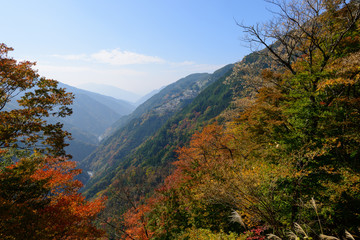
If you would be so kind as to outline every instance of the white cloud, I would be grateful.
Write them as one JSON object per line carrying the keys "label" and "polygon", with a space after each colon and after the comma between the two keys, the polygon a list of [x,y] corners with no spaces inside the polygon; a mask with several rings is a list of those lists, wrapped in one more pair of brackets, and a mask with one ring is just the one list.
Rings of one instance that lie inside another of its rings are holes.
{"label": "white cloud", "polygon": [[[130,91],[142,94],[169,84],[192,73],[206,72],[211,73],[224,65],[206,64],[197,63],[189,60],[176,62],[165,60],[159,57],[149,56],[127,51],[121,51],[117,48],[112,50],[102,50],[91,54],[55,55],[51,55],[52,58],[42,62],[37,66],[41,75],[58,80],[64,83],[75,86],[90,82],[111,85]],[[59,61],[54,61],[55,56]]]}
{"label": "white cloud", "polygon": [[141,70],[130,69],[106,68],[95,68],[91,66],[65,66],[42,64],[38,64],[37,67],[41,76],[45,76],[51,79],[55,79],[63,83],[68,84],[72,86],[76,86],[87,83],[92,82],[103,84],[112,85],[129,91],[146,93],[153,88],[143,83],[144,79],[148,79],[148,73]]}
{"label": "white cloud", "polygon": [[163,59],[155,56],[149,56],[133,52],[127,51],[122,51],[118,49],[111,50],[102,50],[96,53],[88,55],[84,54],[72,55],[61,55],[55,54],[51,56],[67,60],[75,60],[90,61],[110,64],[113,65],[125,65],[140,64],[159,63],[163,63],[167,62]]}
{"label": "white cloud", "polygon": [[78,72],[85,72],[92,71],[92,69],[87,67],[66,66],[58,66],[41,64],[37,64],[36,67],[41,72],[49,73],[50,72],[73,72],[71,73]]}
{"label": "white cloud", "polygon": [[126,51],[120,51],[119,49],[115,49],[110,51],[106,50],[102,50],[99,52],[91,55],[91,59],[93,59],[100,62],[112,64],[110,65],[120,65],[137,64],[158,63],[162,63],[166,61],[156,56],[148,56],[132,52]]}
{"label": "white cloud", "polygon": [[143,76],[146,74],[145,73],[131,69],[110,69],[94,68],[90,67],[70,66],[60,66],[41,64],[36,65],[40,72],[49,73],[55,72],[72,73],[92,73],[103,74],[107,72],[113,74],[117,74],[125,76]]}
{"label": "white cloud", "polygon": [[217,69],[221,67],[221,65],[199,64],[193,61],[173,62],[165,60],[159,57],[153,56],[149,56],[133,52],[127,51],[122,51],[118,49],[111,50],[101,50],[98,52],[91,54],[83,54],[61,55],[55,54],[51,56],[66,60],[82,61],[86,62],[99,63],[103,63],[108,64],[114,66],[137,65],[152,64],[164,64],[181,71],[181,70],[196,71],[203,71],[210,72]]}

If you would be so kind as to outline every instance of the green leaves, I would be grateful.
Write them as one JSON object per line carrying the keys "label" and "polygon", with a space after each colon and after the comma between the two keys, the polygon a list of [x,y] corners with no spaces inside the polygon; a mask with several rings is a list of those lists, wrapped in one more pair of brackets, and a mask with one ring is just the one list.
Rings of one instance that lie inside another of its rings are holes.
{"label": "green leaves", "polygon": [[[63,126],[58,123],[52,124],[47,123],[46,118],[50,116],[63,117],[70,115],[72,112],[68,106],[71,104],[74,96],[63,89],[57,87],[57,82],[54,80],[47,79],[38,75],[36,70],[31,69],[36,64],[26,61],[20,62],[8,57],[8,52],[14,50],[1,43],[0,46],[0,111],[0,148],[7,148],[11,147],[16,148],[20,147],[30,149],[35,149],[56,155],[64,155],[65,153],[63,149],[66,145],[64,139],[71,135],[60,128]],[[18,107],[13,107],[4,108],[13,103],[15,99],[18,103]]]}

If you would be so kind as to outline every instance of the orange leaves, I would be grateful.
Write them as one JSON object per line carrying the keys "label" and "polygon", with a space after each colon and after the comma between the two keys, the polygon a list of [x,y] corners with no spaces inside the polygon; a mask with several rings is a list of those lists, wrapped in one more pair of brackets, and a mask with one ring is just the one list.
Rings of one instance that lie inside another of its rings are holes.
{"label": "orange leaves", "polygon": [[359,83],[360,77],[360,52],[355,52],[346,57],[337,60],[332,63],[328,68],[329,73],[330,76],[326,79],[320,82],[317,89],[319,91],[328,91],[331,89],[342,87],[353,87]]}
{"label": "orange leaves", "polygon": [[[17,163],[5,168],[0,171],[0,202],[2,203],[0,207],[6,209],[6,211],[0,211],[0,236],[5,237],[32,239],[91,239],[103,236],[104,232],[96,228],[92,222],[96,216],[104,207],[105,198],[98,199],[90,202],[86,200],[78,191],[82,185],[79,181],[72,179],[80,172],[75,168],[75,163],[62,158],[58,158],[37,156],[33,156],[22,159]],[[24,235],[23,229],[28,233]],[[16,219],[15,223],[12,219]]]}
{"label": "orange leaves", "polygon": [[126,238],[124,239],[131,239],[146,240],[151,239],[154,233],[148,228],[148,218],[147,216],[151,210],[154,204],[155,199],[154,198],[150,198],[146,200],[146,203],[136,207],[134,206],[130,209],[123,215],[124,219],[124,224],[126,228],[125,232],[126,234]]}
{"label": "orange leaves", "polygon": [[206,181],[205,176],[212,173],[215,174],[223,168],[220,167],[224,164],[229,166],[233,164],[234,150],[229,143],[235,139],[229,134],[224,132],[224,128],[216,124],[212,124],[203,128],[202,132],[195,133],[192,138],[188,147],[181,148],[177,151],[179,160],[173,163],[177,168],[172,175],[169,176],[165,181],[164,188],[177,188],[184,184],[188,183],[191,185],[197,184],[199,181],[204,182]]}
{"label": "orange leaves", "polygon": [[[71,114],[71,109],[67,107],[72,103],[73,95],[58,87],[57,81],[40,77],[36,70],[31,69],[36,64],[28,61],[18,62],[12,58],[8,57],[8,53],[13,50],[4,44],[0,44],[0,159],[3,166],[10,165],[0,169],[0,239],[84,239],[100,237],[104,234],[91,223],[104,206],[104,199],[99,199],[92,202],[87,201],[78,192],[82,184],[73,178],[81,172],[76,167],[75,163],[63,158],[56,158],[52,156],[65,156],[64,148],[67,144],[64,139],[69,138],[70,134],[62,129],[62,123],[49,124],[45,119],[50,116],[63,117]],[[24,153],[17,155],[21,151],[16,152],[20,144],[22,149],[29,149],[35,154],[30,157]],[[15,164],[10,164],[14,158],[21,160]],[[39,152],[49,154],[45,157],[39,156]],[[15,104],[7,106],[10,102]],[[3,150],[4,146],[8,150]]]}
{"label": "orange leaves", "polygon": [[127,239],[150,239],[152,236],[167,239],[175,239],[175,234],[188,227],[190,223],[204,225],[210,224],[209,227],[220,228],[218,224],[221,220],[215,219],[211,219],[207,216],[211,214],[217,215],[210,210],[216,208],[204,200],[204,196],[203,189],[216,183],[217,177],[221,177],[226,165],[231,165],[233,160],[232,151],[228,144],[234,139],[230,134],[225,133],[222,127],[216,124],[211,124],[201,131],[194,134],[188,147],[183,147],[178,150],[178,161],[173,164],[178,168],[170,175],[166,178],[162,187],[158,188],[156,192],[152,198],[146,200],[144,204],[138,206],[134,205],[124,216],[124,221],[126,229]]}
{"label": "orange leaves", "polygon": [[207,126],[200,132],[195,133],[192,137],[190,142],[190,146],[181,148],[177,151],[179,155],[179,161],[173,163],[180,168],[187,168],[191,161],[193,161],[192,164],[200,164],[200,162],[205,162],[211,157],[220,157],[222,151],[231,158],[231,149],[227,145],[232,138],[229,134],[224,134],[223,128],[216,124],[212,124]]}
{"label": "orange leaves", "polygon": [[[62,130],[60,124],[49,124],[44,118],[51,116],[64,117],[71,114],[71,109],[66,106],[72,104],[73,96],[71,93],[67,93],[64,89],[58,88],[57,81],[40,77],[36,70],[32,69],[35,64],[28,61],[18,62],[12,58],[8,57],[8,52],[13,50],[4,44],[0,44],[0,109],[5,111],[0,111],[0,147],[12,147],[17,148],[19,141],[25,147],[32,149],[37,148],[45,152],[56,155],[65,155],[63,148],[67,145],[64,141],[70,134]],[[15,99],[18,104],[15,104]]]}
{"label": "orange leaves", "polygon": [[339,85],[354,85],[357,81],[357,79],[351,79],[339,77],[334,79],[329,79],[320,83],[318,86],[318,90],[323,90],[327,87],[329,87]]}
{"label": "orange leaves", "polygon": [[104,207],[104,199],[98,199],[91,202],[85,201],[84,197],[79,194],[72,194],[70,195],[60,194],[50,202],[51,203],[39,212],[47,222],[47,230],[48,234],[52,234],[61,232],[65,232],[67,237],[74,238],[99,237],[104,233],[94,227],[92,223],[96,216]]}
{"label": "orange leaves", "polygon": [[68,191],[75,191],[79,190],[82,186],[82,182],[72,179],[77,175],[81,173],[81,169],[74,169],[76,166],[76,162],[68,161],[62,158],[47,157],[44,161],[43,166],[35,171],[31,178],[36,181],[46,180],[48,182],[44,186],[50,189],[53,194],[60,190],[60,192],[65,189]]}

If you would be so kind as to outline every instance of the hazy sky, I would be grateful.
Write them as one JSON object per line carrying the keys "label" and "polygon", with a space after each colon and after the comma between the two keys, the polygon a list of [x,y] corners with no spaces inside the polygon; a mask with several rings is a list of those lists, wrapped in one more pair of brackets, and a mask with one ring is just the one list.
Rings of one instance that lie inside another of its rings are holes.
{"label": "hazy sky", "polygon": [[265,8],[269,6],[262,0],[75,0],[10,0],[1,0],[0,40],[16,50],[10,55],[17,59],[24,59],[38,62],[36,67],[41,75],[75,86],[90,82],[112,85],[133,92],[143,94],[175,81],[189,74],[197,72],[211,72],[227,64],[241,60],[250,51],[241,40],[243,34],[235,21],[251,24],[264,21],[272,15]]}

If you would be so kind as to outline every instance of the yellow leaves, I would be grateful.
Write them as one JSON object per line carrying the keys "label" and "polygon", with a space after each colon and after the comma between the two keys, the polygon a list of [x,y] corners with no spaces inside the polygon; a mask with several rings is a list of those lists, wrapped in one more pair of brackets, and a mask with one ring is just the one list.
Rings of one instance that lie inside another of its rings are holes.
{"label": "yellow leaves", "polygon": [[360,78],[360,52],[355,52],[343,58],[338,59],[334,61],[327,67],[327,71],[328,71],[330,76],[319,83],[317,89],[319,91],[323,91],[327,89],[325,88],[330,88],[343,85],[344,86],[353,86],[359,82]]}
{"label": "yellow leaves", "polygon": [[241,236],[236,235],[238,234],[232,233],[227,234],[222,231],[218,232],[214,232],[208,229],[188,228],[176,239],[181,240],[179,239],[199,240],[216,240],[220,239],[225,240],[244,240],[248,237],[247,235]]}
{"label": "yellow leaves", "polygon": [[332,87],[340,85],[351,86],[357,83],[358,81],[358,79],[351,79],[339,77],[339,78],[332,79],[328,79],[319,83],[317,87],[318,92],[319,91],[322,91],[326,89],[328,87]]}
{"label": "yellow leaves", "polygon": [[7,47],[7,45],[3,43],[0,43],[0,58],[7,58],[8,52],[13,51],[14,49],[10,47]]}
{"label": "yellow leaves", "polygon": [[323,167],[322,169],[326,171],[328,173],[334,175],[341,176],[341,177],[340,181],[336,182],[326,181],[324,180],[321,182],[324,187],[328,189],[329,190],[327,191],[331,193],[330,197],[331,202],[340,202],[342,201],[343,193],[347,193],[345,194],[349,196],[355,195],[356,196],[360,190],[360,174],[353,171],[354,170],[344,168],[338,169]]}
{"label": "yellow leaves", "polygon": [[0,156],[6,154],[8,151],[8,149],[0,149]]}
{"label": "yellow leaves", "polygon": [[17,95],[21,92],[22,97],[17,101],[20,107],[9,111],[0,111],[0,140],[0,146],[10,146],[17,147],[18,140],[21,139],[22,144],[29,149],[34,149],[35,143],[40,142],[46,137],[46,150],[57,155],[65,155],[63,148],[67,145],[63,141],[69,134],[59,128],[49,130],[55,127],[47,123],[44,119],[49,116],[57,116],[64,117],[71,114],[71,110],[66,106],[72,103],[73,97],[72,93],[66,93],[64,89],[58,88],[58,82],[56,81],[40,77],[36,70],[31,68],[36,64],[28,61],[18,62],[12,58],[8,58],[7,53],[14,49],[8,48],[5,44],[1,44],[0,47],[0,96],[0,110],[1,110]]}

